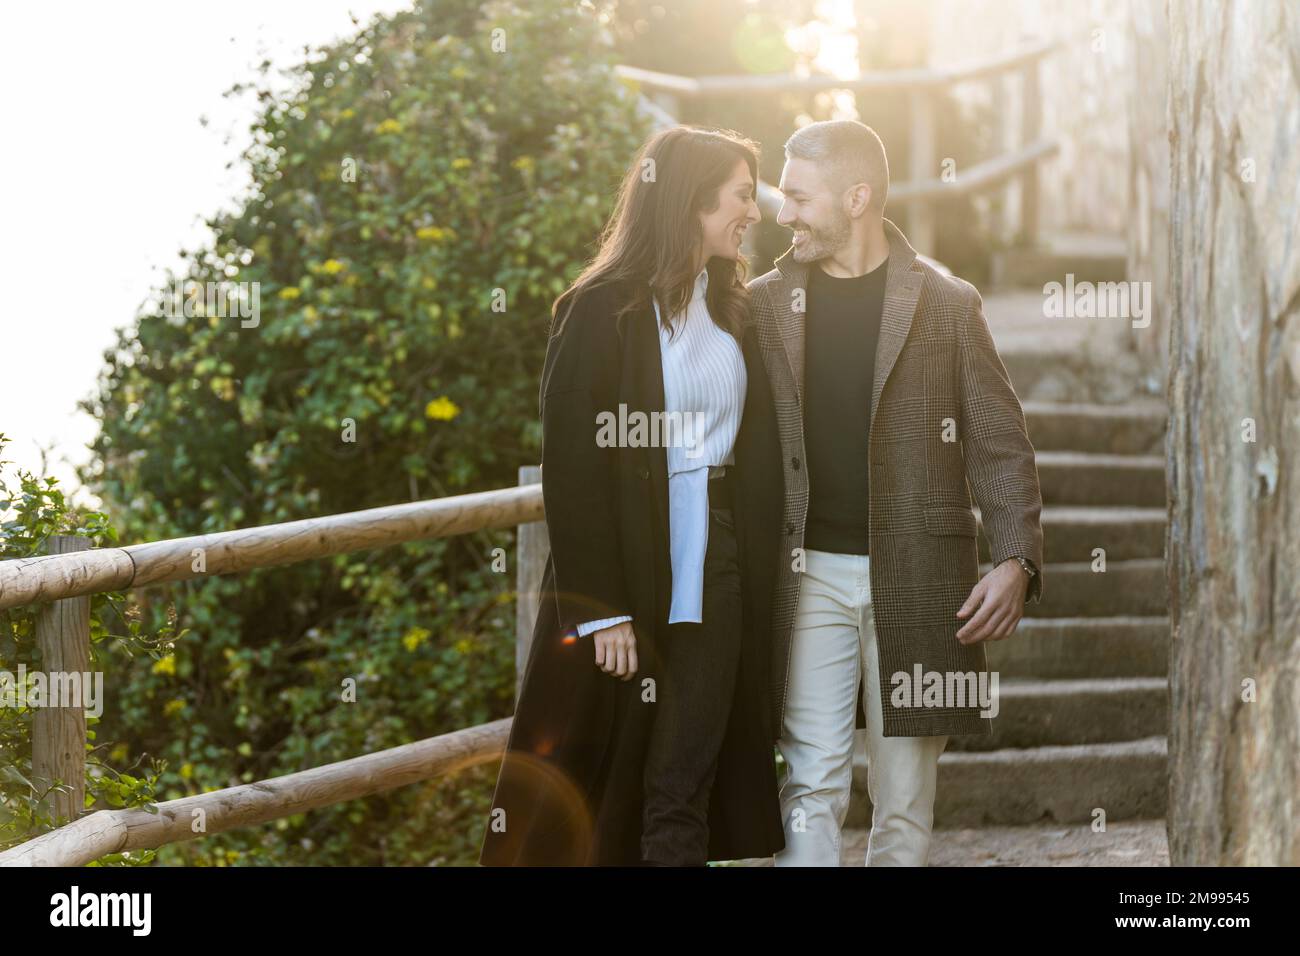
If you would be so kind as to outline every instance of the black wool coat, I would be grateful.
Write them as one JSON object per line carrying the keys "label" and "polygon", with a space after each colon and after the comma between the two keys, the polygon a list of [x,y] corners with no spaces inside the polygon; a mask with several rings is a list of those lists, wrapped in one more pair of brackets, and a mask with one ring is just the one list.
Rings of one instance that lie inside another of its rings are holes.
{"label": "black wool coat", "polygon": [[[616,307],[630,291],[625,283],[610,283],[583,293],[549,339],[541,386],[543,496],[550,543],[530,655],[480,857],[483,865],[634,865],[639,863],[644,761],[655,709],[652,696],[671,599],[667,459],[664,447],[599,447],[596,440],[598,412],[662,412],[665,404],[657,318],[649,302],[615,321]],[[784,846],[773,747],[776,734],[766,696],[770,681],[773,592],[779,555],[783,476],[771,392],[754,329],[748,324],[741,341],[747,376],[746,402],[735,448],[734,505],[743,587],[743,641],[736,690],[710,801],[710,860],[768,857]],[[575,635],[578,623],[623,614],[632,615],[639,667],[631,682],[610,676],[595,666],[592,638]]]}

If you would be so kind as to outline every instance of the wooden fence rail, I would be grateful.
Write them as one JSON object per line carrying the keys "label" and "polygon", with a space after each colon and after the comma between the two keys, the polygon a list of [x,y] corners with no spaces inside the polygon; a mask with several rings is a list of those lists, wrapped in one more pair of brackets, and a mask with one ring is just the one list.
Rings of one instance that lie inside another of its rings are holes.
{"label": "wooden fence rail", "polygon": [[154,848],[265,822],[433,778],[496,759],[503,753],[512,718],[505,719],[288,775],[159,803],[149,810],[139,808],[97,811],[0,854],[0,866],[80,866],[111,853]]}
{"label": "wooden fence rail", "polygon": [[989,57],[984,57],[948,67],[929,67],[884,71],[864,71],[853,77],[838,77],[830,75],[795,76],[788,74],[744,74],[692,77],[670,74],[622,65],[615,68],[619,75],[652,91],[687,96],[713,96],[758,93],[791,93],[808,95],[831,90],[878,93],[897,93],[919,88],[938,89],[1018,71],[1037,63],[1056,49],[1059,44],[1052,39],[1027,42],[1012,50]]}
{"label": "wooden fence rail", "polygon": [[381,507],[354,512],[134,545],[0,562],[0,609],[90,594],[290,564],[306,560],[411,541],[446,537],[484,529],[509,527],[543,518],[541,485],[532,485]]}

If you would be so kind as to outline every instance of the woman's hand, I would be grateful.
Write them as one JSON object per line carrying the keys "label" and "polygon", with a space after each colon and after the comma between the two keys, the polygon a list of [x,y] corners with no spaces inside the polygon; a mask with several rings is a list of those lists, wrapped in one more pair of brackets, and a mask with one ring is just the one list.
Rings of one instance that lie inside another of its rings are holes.
{"label": "woman's hand", "polygon": [[638,666],[636,650],[636,640],[631,621],[624,621],[594,633],[595,663],[606,673],[620,678],[626,681],[635,676]]}

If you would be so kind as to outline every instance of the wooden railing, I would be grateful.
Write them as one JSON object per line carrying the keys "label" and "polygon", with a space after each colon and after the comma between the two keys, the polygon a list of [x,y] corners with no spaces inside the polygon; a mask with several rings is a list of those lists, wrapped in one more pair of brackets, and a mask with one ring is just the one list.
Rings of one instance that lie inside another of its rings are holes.
{"label": "wooden railing", "polygon": [[446,774],[496,759],[503,753],[511,722],[509,718],[276,778],[153,804],[150,809],[99,810],[0,854],[0,866],[80,866],[112,853],[149,849],[272,820],[358,798]]}
{"label": "wooden railing", "polygon": [[[82,539],[53,539],[51,555],[0,562],[0,610],[42,602],[35,632],[45,666],[52,671],[83,673],[88,667],[90,643],[88,595],[275,566],[390,545],[498,528],[519,527],[516,561],[518,674],[527,656],[541,575],[549,545],[545,530],[539,467],[520,468],[518,487],[124,547],[89,550]],[[83,708],[79,706],[38,708],[33,728],[33,775],[48,784],[61,780],[67,787],[52,804],[56,815],[72,822],[0,854],[0,865],[80,866],[111,853],[150,848],[265,822],[425,780],[498,758],[504,751],[511,721],[505,719],[288,775],[152,805],[149,809],[100,810],[78,818],[84,803],[86,734]]]}
{"label": "wooden railing", "polygon": [[[700,96],[800,94],[837,90],[907,97],[910,116],[908,177],[890,183],[888,204],[905,208],[908,240],[919,252],[933,257],[939,206],[947,200],[1012,183],[1019,183],[1020,202],[1017,240],[1032,245],[1038,237],[1039,163],[1058,152],[1058,143],[1041,137],[1040,62],[1058,46],[1053,41],[1031,43],[1008,53],[952,67],[863,73],[851,79],[828,76],[754,75],[687,77],[622,66],[615,68],[620,77],[640,90],[648,101],[646,108],[658,126],[671,125],[682,115],[683,102]],[[1022,107],[1014,129],[1006,109],[994,109],[994,142],[1002,144],[1017,136],[1019,147],[958,171],[950,182],[943,179],[936,149],[936,98],[954,84],[984,81],[991,86],[994,104],[1005,103],[1007,85],[1018,78]],[[759,205],[765,216],[775,217],[781,202],[780,193],[769,183],[759,183]]]}

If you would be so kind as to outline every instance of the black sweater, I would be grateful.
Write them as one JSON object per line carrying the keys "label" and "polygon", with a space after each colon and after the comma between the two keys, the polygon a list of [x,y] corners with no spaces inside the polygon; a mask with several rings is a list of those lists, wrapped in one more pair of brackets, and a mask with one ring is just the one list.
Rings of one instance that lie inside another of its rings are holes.
{"label": "black sweater", "polygon": [[806,548],[837,553],[867,554],[869,550],[869,427],[875,356],[882,314],[888,259],[871,272],[851,279],[831,277],[815,264],[810,268],[805,341],[805,375],[804,436],[808,462],[809,500],[804,544]]}

